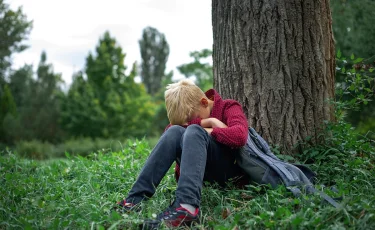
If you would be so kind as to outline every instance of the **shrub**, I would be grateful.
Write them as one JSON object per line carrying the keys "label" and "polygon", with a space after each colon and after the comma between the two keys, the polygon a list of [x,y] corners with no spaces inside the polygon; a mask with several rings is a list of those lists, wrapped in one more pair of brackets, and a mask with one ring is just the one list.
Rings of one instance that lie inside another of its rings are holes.
{"label": "shrub", "polygon": [[26,158],[38,160],[44,160],[52,158],[60,158],[65,157],[65,153],[69,153],[69,155],[75,155],[86,156],[90,154],[90,153],[101,152],[105,153],[110,152],[117,152],[123,150],[128,143],[131,139],[116,140],[114,139],[96,139],[94,140],[90,138],[81,138],[77,139],[72,139],[60,144],[54,145],[47,142],[43,142],[35,140],[31,141],[23,141],[17,142],[13,150],[21,156]]}
{"label": "shrub", "polygon": [[16,144],[15,150],[20,156],[32,159],[41,160],[49,159],[53,156],[50,154],[54,152],[54,146],[46,142],[36,141],[38,140],[34,140],[30,141],[21,141],[17,143]]}

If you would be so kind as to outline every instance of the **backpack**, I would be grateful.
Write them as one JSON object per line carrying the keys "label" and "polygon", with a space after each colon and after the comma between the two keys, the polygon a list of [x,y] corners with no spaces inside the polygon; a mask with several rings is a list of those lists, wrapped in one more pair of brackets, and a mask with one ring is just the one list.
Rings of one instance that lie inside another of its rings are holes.
{"label": "backpack", "polygon": [[246,145],[236,154],[236,162],[248,176],[252,182],[259,184],[269,184],[274,188],[282,184],[297,197],[301,196],[303,191],[307,194],[312,194],[317,193],[326,201],[337,208],[342,206],[332,198],[320,190],[315,189],[314,184],[316,177],[316,173],[304,165],[293,164],[282,161],[272,153],[268,144],[253,128],[249,128],[249,132]]}

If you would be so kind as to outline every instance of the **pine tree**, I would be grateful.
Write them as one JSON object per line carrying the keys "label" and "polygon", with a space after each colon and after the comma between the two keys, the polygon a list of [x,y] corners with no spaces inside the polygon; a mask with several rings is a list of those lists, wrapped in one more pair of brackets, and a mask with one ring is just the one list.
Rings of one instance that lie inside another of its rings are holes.
{"label": "pine tree", "polygon": [[198,86],[204,91],[205,91],[213,87],[213,75],[212,66],[211,64],[207,62],[203,62],[203,59],[211,58],[212,56],[212,51],[208,49],[204,49],[200,51],[195,51],[190,53],[190,57],[194,58],[193,62],[181,65],[177,67],[180,72],[187,78],[191,77],[195,77],[195,81]]}
{"label": "pine tree", "polygon": [[[9,69],[11,65],[11,58],[12,54],[25,50],[28,47],[22,43],[27,37],[31,30],[32,26],[32,22],[27,20],[26,16],[22,13],[22,8],[19,8],[15,11],[11,10],[4,0],[0,0],[0,86],[5,85],[5,79],[6,73]],[[2,90],[2,86],[0,90]]]}
{"label": "pine tree", "polygon": [[146,92],[143,85],[135,82],[136,70],[135,63],[129,75],[125,74],[126,67],[124,64],[124,59],[125,55],[115,39],[107,32],[100,39],[94,54],[89,54],[86,60],[85,72],[87,77],[87,81],[83,76],[83,74],[79,74],[74,77],[72,86],[69,91],[66,99],[63,104],[62,126],[73,136],[109,137],[142,136],[147,133],[154,111],[154,106],[151,102],[151,98]]}
{"label": "pine tree", "polygon": [[9,141],[7,137],[6,132],[4,125],[4,121],[7,116],[9,116],[16,117],[17,115],[16,105],[14,101],[14,99],[11,93],[9,86],[6,84],[3,89],[3,93],[0,99],[0,142],[7,142]]}
{"label": "pine tree", "polygon": [[141,64],[141,73],[140,73],[142,81],[146,87],[147,91],[150,95],[154,95],[160,90],[162,86],[163,78],[165,78],[165,71],[169,53],[169,46],[166,40],[165,35],[161,33],[156,29],[151,27],[146,27],[143,31],[142,39],[139,42],[142,61]]}

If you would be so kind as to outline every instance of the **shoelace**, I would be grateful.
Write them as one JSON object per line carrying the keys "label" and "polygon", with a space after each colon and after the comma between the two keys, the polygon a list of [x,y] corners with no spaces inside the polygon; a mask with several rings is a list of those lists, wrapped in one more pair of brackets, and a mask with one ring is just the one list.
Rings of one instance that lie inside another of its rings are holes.
{"label": "shoelace", "polygon": [[166,220],[172,217],[174,217],[172,216],[177,214],[177,212],[173,211],[175,212],[170,213],[166,216],[163,217],[164,220]]}

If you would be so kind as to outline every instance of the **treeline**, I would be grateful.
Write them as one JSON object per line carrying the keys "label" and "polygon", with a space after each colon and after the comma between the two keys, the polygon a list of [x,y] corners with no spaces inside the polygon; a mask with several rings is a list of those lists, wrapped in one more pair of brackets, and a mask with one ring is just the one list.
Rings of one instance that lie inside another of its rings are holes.
{"label": "treeline", "polygon": [[[139,66],[135,63],[129,69],[124,63],[125,53],[116,40],[109,32],[105,32],[100,38],[95,50],[87,55],[84,68],[74,74],[72,83],[67,92],[64,92],[61,74],[54,72],[53,65],[49,63],[46,52],[42,53],[35,73],[33,65],[26,65],[16,70],[11,68],[11,55],[27,48],[22,42],[26,39],[32,28],[32,24],[23,13],[21,8],[14,12],[1,0],[0,3],[1,59],[0,68],[1,73],[0,86],[1,109],[0,116],[0,143],[11,145],[20,141],[30,141],[35,140],[57,144],[72,138],[115,139],[131,137],[158,136],[168,123],[163,96],[165,85],[172,82],[173,72],[165,73],[169,52],[169,46],[165,36],[156,29],[151,27],[145,28],[139,43],[142,61]],[[189,77],[195,75],[198,83],[203,87],[208,88],[212,87],[212,68],[210,64],[200,62],[201,57],[209,57],[211,53],[208,49],[190,54],[195,58],[193,62],[179,67],[182,73]],[[140,76],[141,83],[135,81],[136,76]]]}
{"label": "treeline", "polygon": [[[60,74],[55,72],[46,52],[41,54],[38,66],[26,65],[18,69],[12,69],[11,56],[26,49],[25,42],[32,28],[32,23],[20,9],[13,10],[2,0],[0,1],[0,146],[11,146],[17,143],[37,151],[50,151],[50,143],[59,147],[60,154],[65,150],[61,143],[69,142],[71,150],[75,144],[80,151],[89,153],[90,149],[82,149],[78,140],[83,140],[85,146],[94,146],[91,148],[100,148],[107,145],[104,140],[115,140],[159,136],[168,122],[163,97],[164,87],[173,80],[173,72],[165,73],[170,49],[165,35],[154,28],[148,27],[144,29],[139,45],[142,60],[140,64],[134,63],[131,67],[125,66],[124,61],[126,55],[116,40],[109,32],[105,32],[100,38],[93,52],[89,52],[86,58],[84,68],[74,74],[72,83],[68,90],[63,89],[64,83]],[[356,63],[349,59],[343,65],[348,69],[360,64],[373,69],[375,45],[372,41],[375,36],[374,24],[375,2],[366,0],[367,8],[357,2],[339,1],[332,1],[333,25],[336,42],[336,48],[342,50],[343,55],[348,57],[353,53],[366,59]],[[206,60],[212,56],[211,49],[191,52],[192,62],[176,67],[187,78],[192,77],[203,90],[211,88],[213,84],[212,65]],[[347,120],[364,132],[375,128],[375,110],[374,101],[368,100],[368,106],[359,106],[358,111],[347,113]],[[346,71],[336,77],[337,84],[346,85]],[[103,143],[99,145],[89,144],[89,140],[96,140],[91,143]],[[141,82],[135,80],[139,75]],[[42,142],[47,144],[38,146]]]}

